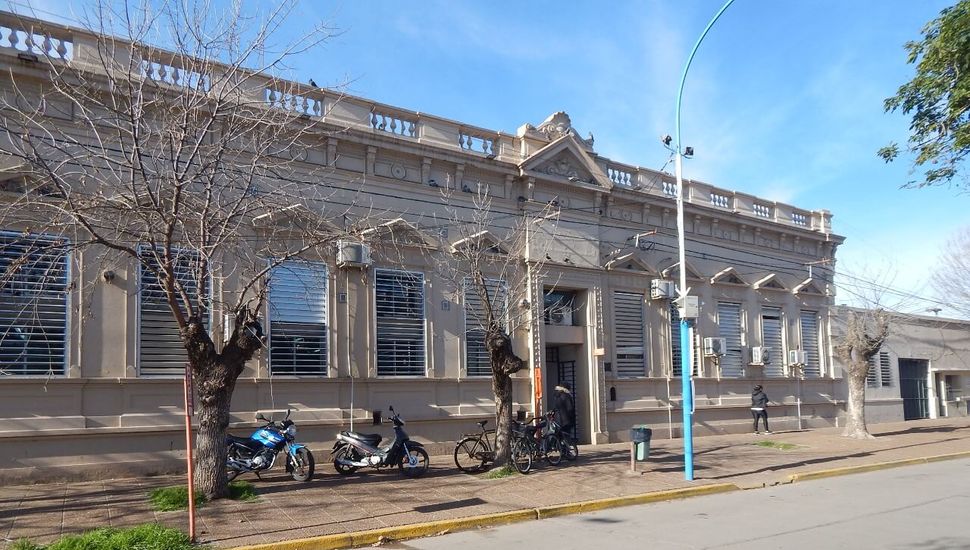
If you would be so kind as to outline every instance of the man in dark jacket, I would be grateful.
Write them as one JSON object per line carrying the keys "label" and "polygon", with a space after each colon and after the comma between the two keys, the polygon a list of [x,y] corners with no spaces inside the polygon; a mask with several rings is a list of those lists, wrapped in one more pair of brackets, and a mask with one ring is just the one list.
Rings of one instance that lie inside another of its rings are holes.
{"label": "man in dark jacket", "polygon": [[768,418],[767,407],[769,400],[761,385],[755,385],[752,392],[751,401],[751,410],[754,421],[753,428],[755,434],[760,434],[759,427],[759,418],[763,418],[765,433],[769,434],[773,433],[769,430],[768,423]]}
{"label": "man in dark jacket", "polygon": [[574,427],[575,409],[574,399],[571,393],[571,389],[569,385],[565,384],[555,386],[555,391],[552,403],[552,408],[556,414],[556,421],[560,424],[562,431],[572,436],[572,431]]}

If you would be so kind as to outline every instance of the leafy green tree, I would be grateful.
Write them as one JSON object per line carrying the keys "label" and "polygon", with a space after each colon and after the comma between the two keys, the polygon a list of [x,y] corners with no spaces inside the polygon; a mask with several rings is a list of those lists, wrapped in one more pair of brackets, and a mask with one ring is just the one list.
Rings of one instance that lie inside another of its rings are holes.
{"label": "leafy green tree", "polygon": [[[909,42],[904,46],[909,53],[908,63],[916,63],[916,73],[912,80],[900,87],[895,95],[885,100],[886,112],[900,111],[912,117],[907,150],[915,155],[913,171],[925,166],[925,171],[921,176],[907,183],[906,187],[921,187],[937,185],[949,185],[968,186],[967,175],[960,176],[960,166],[970,150],[970,0],[962,0],[953,6],[945,9],[922,29],[922,40]],[[894,142],[877,152],[888,163],[900,155],[900,146]]]}

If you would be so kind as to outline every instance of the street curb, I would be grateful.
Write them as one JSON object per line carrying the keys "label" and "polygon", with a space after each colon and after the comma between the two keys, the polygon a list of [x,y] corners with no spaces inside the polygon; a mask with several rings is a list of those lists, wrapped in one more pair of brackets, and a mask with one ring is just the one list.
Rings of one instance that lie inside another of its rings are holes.
{"label": "street curb", "polygon": [[334,550],[367,546],[389,541],[411,539],[479,528],[541,519],[617,507],[693,497],[739,490],[735,484],[716,484],[588,501],[460,518],[354,532],[319,536],[310,538],[236,547],[231,550]]}
{"label": "street curb", "polygon": [[970,458],[970,451],[910,459],[909,459],[830,469],[791,475],[786,478],[788,483],[794,483],[800,481],[813,480],[867,472],[912,465],[929,463],[955,459]]}

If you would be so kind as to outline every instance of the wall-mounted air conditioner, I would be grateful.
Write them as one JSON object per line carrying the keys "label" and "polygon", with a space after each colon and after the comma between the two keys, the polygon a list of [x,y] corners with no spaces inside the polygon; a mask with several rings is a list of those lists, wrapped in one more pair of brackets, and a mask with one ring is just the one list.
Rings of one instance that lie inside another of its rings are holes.
{"label": "wall-mounted air conditioner", "polygon": [[707,337],[703,339],[703,352],[705,356],[714,356],[719,357],[725,355],[726,351],[726,339],[724,338]]}
{"label": "wall-mounted air conditioner", "polygon": [[793,366],[800,365],[805,365],[807,361],[806,352],[803,350],[789,350],[788,355],[788,364]]}
{"label": "wall-mounted air conditioner", "polygon": [[563,304],[556,304],[550,308],[548,313],[550,325],[559,326],[573,326],[573,310],[569,305]]}
{"label": "wall-mounted air conditioner", "polygon": [[770,361],[771,348],[763,346],[756,346],[751,348],[751,363],[757,365],[768,365]]}
{"label": "wall-mounted air conditioner", "polygon": [[650,293],[651,299],[673,299],[676,295],[676,287],[674,281],[663,279],[653,279],[651,282],[651,288]]}
{"label": "wall-mounted air conditioner", "polygon": [[368,245],[362,243],[350,241],[338,241],[337,246],[338,250],[337,255],[337,265],[340,267],[366,267],[371,265],[370,249]]}

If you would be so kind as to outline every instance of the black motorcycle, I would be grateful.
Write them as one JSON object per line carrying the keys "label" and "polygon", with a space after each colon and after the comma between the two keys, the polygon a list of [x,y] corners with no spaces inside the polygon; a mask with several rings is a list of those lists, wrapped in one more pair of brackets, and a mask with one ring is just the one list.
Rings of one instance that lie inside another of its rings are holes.
{"label": "black motorcycle", "polygon": [[394,441],[381,447],[382,436],[378,434],[364,434],[348,431],[340,432],[332,450],[334,468],[339,474],[348,475],[363,467],[383,468],[397,466],[403,475],[410,477],[419,477],[427,471],[429,464],[429,456],[422,444],[411,440],[403,429],[405,422],[390,406],[391,420],[394,426]]}
{"label": "black motorcycle", "polygon": [[255,472],[259,478],[260,472],[268,470],[273,467],[279,451],[285,451],[286,459],[286,471],[297,481],[309,481],[313,476],[315,462],[312,454],[306,446],[295,442],[296,427],[289,417],[292,411],[288,410],[284,419],[279,424],[260,415],[256,418],[267,423],[258,429],[249,438],[227,435],[227,452],[226,473],[230,481],[245,472]]}

